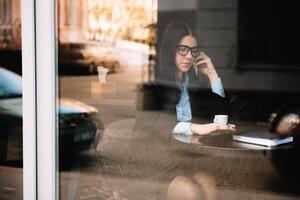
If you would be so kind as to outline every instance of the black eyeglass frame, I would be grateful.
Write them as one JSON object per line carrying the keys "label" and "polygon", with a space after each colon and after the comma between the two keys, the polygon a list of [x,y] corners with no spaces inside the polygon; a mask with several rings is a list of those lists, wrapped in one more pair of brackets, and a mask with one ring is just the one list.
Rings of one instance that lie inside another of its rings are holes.
{"label": "black eyeglass frame", "polygon": [[[185,56],[190,52],[192,53],[190,54],[194,57],[196,57],[200,55],[201,51],[201,50],[198,46],[194,47],[190,47],[186,45],[176,45],[176,52],[180,55]],[[180,48],[182,47],[186,48],[189,50],[185,53],[180,52]],[[198,50],[194,56],[195,51],[192,50],[196,49]]]}

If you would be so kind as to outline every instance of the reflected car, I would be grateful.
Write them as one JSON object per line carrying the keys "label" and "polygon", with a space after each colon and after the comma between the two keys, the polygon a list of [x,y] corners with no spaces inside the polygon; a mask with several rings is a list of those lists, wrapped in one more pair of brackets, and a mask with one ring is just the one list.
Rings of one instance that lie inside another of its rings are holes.
{"label": "reflected car", "polygon": [[[94,107],[80,101],[67,98],[60,98],[58,110],[59,116],[59,153],[60,162],[64,163],[68,163],[73,154],[90,149],[102,131],[102,123],[97,118],[98,110]],[[2,163],[17,162],[22,163],[22,87],[22,81],[19,75],[6,69],[0,67],[0,162]]]}

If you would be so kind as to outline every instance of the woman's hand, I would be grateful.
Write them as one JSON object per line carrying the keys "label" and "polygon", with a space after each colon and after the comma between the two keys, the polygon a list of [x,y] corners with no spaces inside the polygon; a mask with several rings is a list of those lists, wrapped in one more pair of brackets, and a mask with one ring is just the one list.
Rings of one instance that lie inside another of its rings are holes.
{"label": "woman's hand", "polygon": [[215,123],[211,123],[209,124],[191,124],[191,130],[194,134],[201,135],[207,135],[213,133],[217,131],[226,132],[236,132],[235,125],[229,124],[223,124]]}
{"label": "woman's hand", "polygon": [[199,56],[195,58],[194,63],[194,64],[203,74],[207,75],[210,81],[211,82],[219,77],[212,62],[210,58],[205,53],[201,52]]}

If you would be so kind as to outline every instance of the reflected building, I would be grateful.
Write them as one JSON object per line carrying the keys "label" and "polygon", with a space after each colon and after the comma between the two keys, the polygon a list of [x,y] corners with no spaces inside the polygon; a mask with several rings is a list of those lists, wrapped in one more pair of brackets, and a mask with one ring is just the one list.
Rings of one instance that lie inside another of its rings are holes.
{"label": "reflected building", "polygon": [[[63,43],[72,43],[84,42],[87,40],[99,40],[108,39],[110,35],[112,37],[139,41],[146,42],[150,31],[145,27],[151,24],[156,23],[157,19],[157,0],[146,1],[144,0],[120,0],[116,1],[102,0],[90,0],[86,1],[80,0],[57,0],[58,15],[59,41]],[[0,48],[20,48],[20,39],[21,35],[20,28],[21,23],[20,8],[21,0],[0,0]]]}
{"label": "reflected building", "polygon": [[21,2],[20,0],[1,0],[0,3],[0,65],[8,68],[20,74],[21,74],[21,14],[20,10]]}
{"label": "reflected building", "polygon": [[[145,1],[147,0],[120,0],[116,1],[102,0],[60,0],[57,1],[58,25],[59,57],[59,70],[61,73],[80,74],[95,74],[97,66],[105,65],[113,71],[116,71],[120,66],[119,62],[114,54],[114,51],[117,41],[122,40],[131,41],[147,45],[151,42],[153,35],[149,27],[157,22],[157,0]],[[1,64],[21,74],[20,66],[21,62],[16,62],[11,58],[16,58],[21,61],[20,49],[21,51],[21,35],[20,4],[20,0],[8,1],[10,0],[0,0],[0,49],[4,50],[1,54],[2,60],[7,60]],[[8,60],[11,60],[13,64],[9,64]]]}
{"label": "reflected building", "polygon": [[83,1],[79,0],[75,1],[67,0],[58,0],[59,22],[59,38],[61,43],[72,42],[79,42],[89,40],[112,42],[116,39],[124,39],[142,42],[147,42],[149,35],[149,30],[145,27],[151,24],[156,23],[157,19],[157,0],[146,1],[144,0],[119,0],[115,1],[103,0],[95,0]]}
{"label": "reflected building", "polygon": [[1,0],[0,3],[0,49],[6,48],[15,49],[20,49],[21,45],[21,28],[20,7],[20,0]]}

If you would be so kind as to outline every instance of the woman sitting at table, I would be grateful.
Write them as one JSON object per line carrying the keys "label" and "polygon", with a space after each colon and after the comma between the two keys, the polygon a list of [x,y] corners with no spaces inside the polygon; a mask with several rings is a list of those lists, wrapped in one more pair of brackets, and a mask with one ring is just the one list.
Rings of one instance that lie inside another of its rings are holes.
{"label": "woman sitting at table", "polygon": [[[214,123],[202,124],[191,123],[192,115],[189,95],[188,90],[190,77],[193,71],[195,71],[197,77],[199,71],[208,77],[212,90],[212,92],[220,98],[225,98],[225,94],[222,85],[221,80],[218,75],[210,58],[205,53],[200,50],[196,39],[191,30],[185,23],[175,21],[168,24],[163,34],[163,35],[159,51],[160,51],[159,58],[159,72],[163,78],[174,83],[180,90],[180,97],[176,108],[177,118],[179,122],[173,130],[173,133],[178,134],[191,134],[206,135],[218,131],[232,132],[236,130],[232,125]],[[193,65],[194,70],[191,70]]]}

